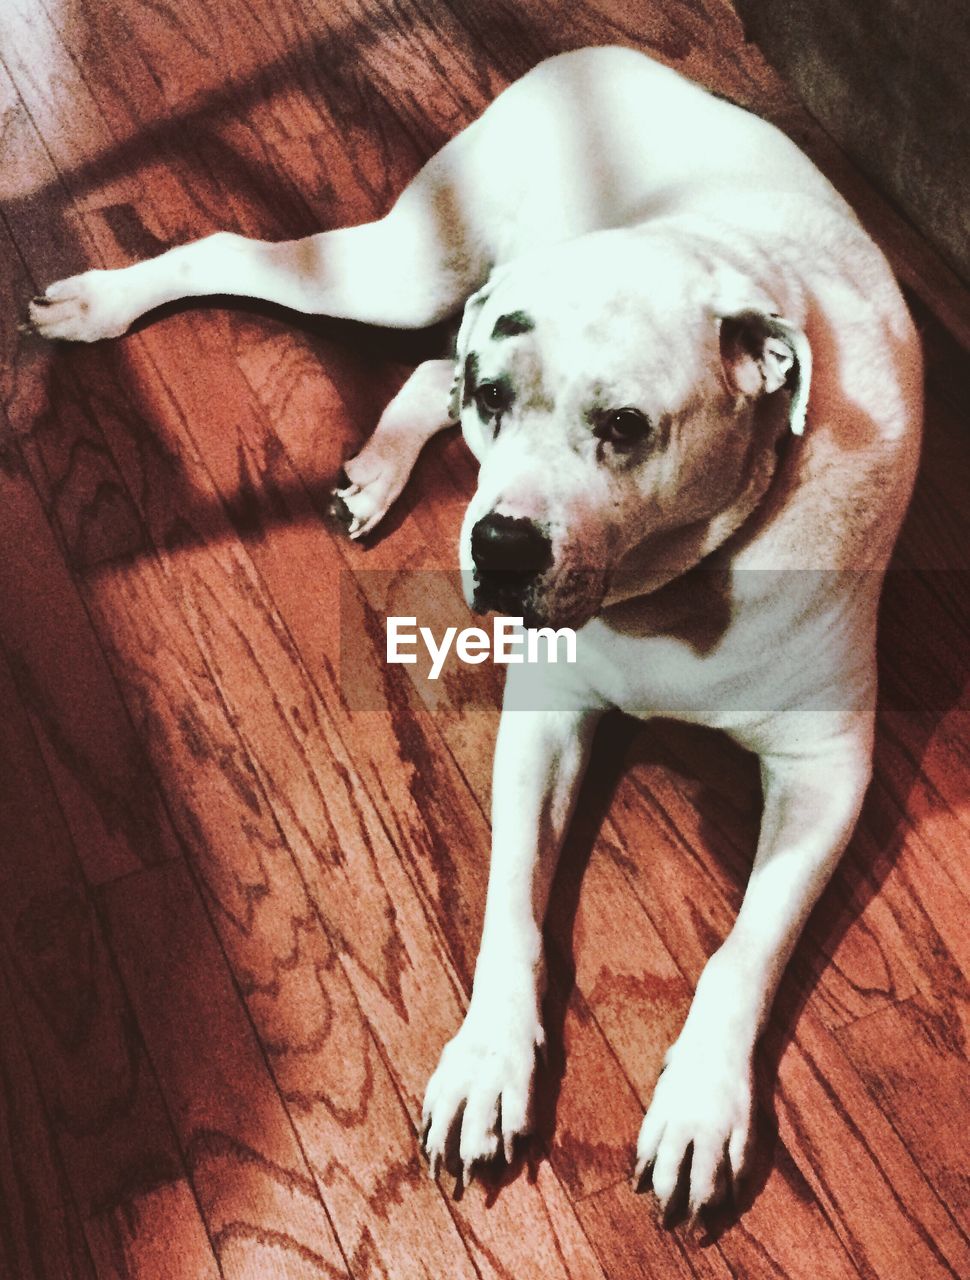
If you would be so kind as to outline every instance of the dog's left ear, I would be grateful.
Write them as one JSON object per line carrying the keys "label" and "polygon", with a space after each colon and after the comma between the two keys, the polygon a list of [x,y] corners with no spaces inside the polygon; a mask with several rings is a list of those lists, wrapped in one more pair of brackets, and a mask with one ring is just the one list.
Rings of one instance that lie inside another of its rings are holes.
{"label": "dog's left ear", "polygon": [[812,354],[806,336],[798,327],[775,313],[756,309],[746,309],[720,317],[720,351],[724,373],[730,387],[742,396],[753,398],[774,393],[784,387],[790,391],[789,419],[792,433],[803,435],[811,380]]}

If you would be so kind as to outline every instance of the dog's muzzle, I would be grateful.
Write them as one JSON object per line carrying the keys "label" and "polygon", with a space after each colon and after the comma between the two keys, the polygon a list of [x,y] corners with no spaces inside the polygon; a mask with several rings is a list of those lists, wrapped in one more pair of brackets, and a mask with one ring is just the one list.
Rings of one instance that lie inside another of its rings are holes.
{"label": "dog's muzzle", "polygon": [[541,574],[551,566],[553,558],[551,541],[543,531],[529,519],[506,516],[493,512],[480,519],[473,527],[471,534],[471,552],[476,572],[475,607],[483,611],[493,609],[500,612],[527,611],[533,589]]}

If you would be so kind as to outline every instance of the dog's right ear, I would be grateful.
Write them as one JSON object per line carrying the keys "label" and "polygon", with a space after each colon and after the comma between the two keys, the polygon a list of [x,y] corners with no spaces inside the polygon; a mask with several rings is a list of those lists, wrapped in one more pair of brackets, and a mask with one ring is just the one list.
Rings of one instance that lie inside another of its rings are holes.
{"label": "dog's right ear", "polygon": [[495,268],[491,273],[486,283],[467,299],[455,342],[454,364],[454,376],[450,395],[448,412],[451,422],[458,422],[464,393],[465,368],[471,334],[484,304],[500,279],[505,273],[504,268]]}

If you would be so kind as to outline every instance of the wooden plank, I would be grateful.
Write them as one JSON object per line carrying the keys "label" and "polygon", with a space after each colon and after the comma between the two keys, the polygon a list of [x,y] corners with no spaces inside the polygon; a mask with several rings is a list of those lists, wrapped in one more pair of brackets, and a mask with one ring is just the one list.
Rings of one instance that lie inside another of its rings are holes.
{"label": "wooden plank", "polygon": [[[650,815],[650,847],[663,850],[685,882],[705,886],[705,898],[711,898],[712,887],[728,905],[721,927],[710,921],[705,927],[706,948],[699,949],[690,972],[695,982],[705,957],[716,948],[736,914],[750,870],[762,805],[755,761],[714,734],[681,726],[663,726],[656,734],[650,726],[641,732],[630,756],[634,762],[644,752],[643,761],[623,780],[616,817],[628,853],[643,846],[643,812]],[[858,836],[848,851],[808,923],[785,980],[788,991],[810,986],[825,1009],[825,1020],[834,1026],[908,996],[916,989],[912,973],[895,951],[889,908],[881,897],[866,892],[863,903],[856,901],[859,880],[868,885],[866,851]],[[696,936],[700,921],[691,919],[691,911],[707,910],[685,892],[683,903],[672,907],[684,936]],[[672,918],[664,939],[674,930]],[[634,815],[640,808],[639,829]]]}
{"label": "wooden plank", "polygon": [[28,480],[16,462],[0,476],[0,536],[8,550],[0,567],[0,634],[59,799],[67,817],[87,879],[96,883],[181,854],[143,749],[136,738],[93,631]]}
{"label": "wooden plank", "polygon": [[[98,1242],[105,1267],[115,1261],[119,1270],[122,1264],[116,1262],[120,1251],[125,1267],[130,1268],[133,1258],[138,1265],[151,1265],[167,1255],[171,1266],[171,1246],[159,1248],[152,1239],[151,1228],[153,1224],[169,1226],[167,1209],[185,1210],[177,1199],[164,1206],[157,1198],[153,1203],[136,1205],[125,1225],[104,1215],[99,1223]],[[92,556],[86,527],[72,516],[76,509],[85,510],[81,505],[71,505],[71,486],[62,484],[58,489],[58,515],[62,521],[58,531],[67,539],[68,555],[80,571],[88,571],[103,558],[97,551]],[[335,1272],[343,1275],[343,1264],[314,1186],[310,1195],[317,1208],[304,1216],[312,1217],[314,1212],[319,1220],[316,1224],[318,1236],[309,1247],[314,1254],[326,1249]],[[42,459],[43,482],[49,485],[51,472],[46,468],[49,463],[58,471],[61,466],[61,458],[66,456],[68,467],[74,456],[69,447],[67,455],[59,455],[57,449],[60,441],[45,440],[50,450],[45,454],[43,445],[34,437],[28,443],[34,460]],[[111,468],[101,440],[95,440],[92,446],[92,455],[97,458],[97,464],[89,469],[88,476],[94,474],[93,487],[94,492],[104,491],[102,482],[112,483],[110,473]],[[76,428],[68,437],[76,448],[79,436],[82,440],[91,438],[91,433],[84,430],[83,419],[75,410],[72,418]],[[71,397],[55,386],[53,400],[63,408]],[[125,1239],[124,1225],[130,1229],[134,1219],[138,1220],[137,1240]],[[109,406],[94,406],[92,421]],[[234,1264],[236,1274],[244,1274],[245,1265]],[[269,1087],[279,1108],[279,1099],[271,1083]],[[246,1252],[244,1240],[243,1247],[237,1248],[236,1252]],[[94,519],[93,523],[100,534],[101,528]],[[54,421],[60,421],[55,408]],[[198,1274],[204,1274],[204,1268],[198,1267]],[[70,420],[72,416],[69,411],[64,415]],[[118,555],[112,554],[107,559],[116,559]],[[101,632],[111,641],[110,633]],[[179,1242],[184,1246],[186,1238],[182,1237]],[[306,1274],[318,1274],[314,1269]],[[107,467],[109,473],[106,478],[104,472]],[[226,1224],[222,1221],[219,1225],[224,1228]],[[190,1269],[189,1274],[195,1274],[194,1269]],[[110,528],[110,520],[104,527]],[[198,1214],[191,1202],[197,1219]],[[266,1274],[257,1270],[256,1274]],[[116,485],[116,491],[122,492]],[[96,540],[95,547],[100,545]]]}
{"label": "wooden plank", "polygon": [[5,954],[0,969],[0,1023],[5,1031],[0,1038],[0,1273],[12,1280],[43,1280],[55,1276],[62,1280],[96,1280],[74,1199],[59,1156],[55,1133],[42,1104],[18,1024],[5,974],[8,958]]}
{"label": "wooden plank", "polygon": [[702,1229],[693,1235],[681,1226],[667,1231],[659,1225],[655,1208],[646,1196],[635,1196],[624,1183],[581,1201],[579,1209],[581,1219],[607,1265],[613,1265],[615,1275],[658,1274],[702,1280],[741,1276],[770,1280],[843,1280],[872,1273],[857,1268],[833,1233],[818,1205],[812,1202],[811,1192],[782,1152],[785,1192],[780,1195],[778,1187],[759,1197],[738,1222],[720,1220],[714,1237]]}
{"label": "wooden plank", "polygon": [[[417,1156],[414,1125],[403,1110],[333,954],[319,933],[318,917],[277,828],[256,771],[226,720],[216,691],[189,632],[172,606],[164,580],[145,563],[137,580],[130,576],[116,593],[99,595],[99,624],[111,632],[120,681],[138,703],[147,707],[152,727],[152,752],[160,772],[170,780],[171,807],[202,880],[210,907],[295,1126],[350,1260],[365,1251],[390,1266],[404,1239],[436,1256],[449,1257],[453,1274],[465,1275],[468,1263],[439,1193],[428,1181]],[[356,946],[356,934],[369,920],[343,919],[339,903],[333,917]],[[408,1202],[383,1190],[388,1187],[409,1188]],[[334,833],[323,852],[341,847],[341,837]],[[165,1087],[174,1068],[167,1062],[160,1071]],[[418,1204],[424,1206],[418,1228],[410,1217]],[[383,966],[379,945],[372,963]]]}
{"label": "wooden plank", "polygon": [[734,1276],[760,1276],[789,1280],[845,1280],[858,1274],[866,1277],[875,1274],[869,1257],[860,1250],[853,1258],[840,1227],[811,1186],[785,1144],[779,1140],[771,1149],[769,1169],[763,1154],[755,1157],[754,1187],[741,1194],[741,1212],[731,1209],[714,1216],[719,1249]]}
{"label": "wooden plank", "polygon": [[970,401],[966,385],[948,386],[944,375],[934,379],[932,369],[926,397],[924,434],[921,461],[912,500],[890,567],[890,586],[893,570],[900,569],[900,582],[907,582],[907,570],[919,570],[928,584],[947,600],[952,595],[951,609],[965,616],[967,611],[965,535],[969,517],[958,500],[970,473],[970,465],[965,446],[965,420]]}
{"label": "wooden plank", "polygon": [[202,1280],[220,1280],[222,1274],[201,1221],[198,1204],[187,1179],[142,1190],[124,1203],[107,1207],[86,1220],[85,1229],[99,1280],[171,1280],[173,1276]]}
{"label": "wooden plank", "polygon": [[[316,990],[316,1004],[321,1006],[320,1025],[328,1025],[333,1017],[333,997],[321,987],[320,974],[333,966],[333,959],[324,965],[309,944],[303,950],[308,954],[287,955],[287,948],[293,940],[295,930],[298,943],[301,915],[292,920],[288,914],[295,906],[285,898],[286,880],[279,884],[279,877],[270,877],[274,890],[273,902],[282,904],[282,911],[260,911],[260,923],[265,930],[275,918],[279,920],[279,928],[270,933],[269,944],[278,943],[280,950],[279,959],[268,954],[257,927],[255,944],[243,949],[243,978],[251,981],[253,1001],[260,1002],[265,1013],[264,1030],[278,1053],[283,1051],[284,1065],[289,1065],[287,1091],[293,1091],[292,1106],[297,1106],[308,1097],[320,1097],[320,1089],[334,1072],[322,1073],[313,1089],[306,1074],[310,1067],[301,1048],[306,1033],[308,1012],[307,997]],[[385,1233],[362,1208],[367,1206],[373,1214],[377,1212],[381,1201],[380,1185],[398,1185],[402,1183],[411,1184],[414,1202],[421,1202],[431,1196],[435,1203],[426,1208],[420,1233],[416,1233],[407,1214],[409,1239],[435,1238],[435,1230],[446,1238],[436,1243],[436,1251],[447,1257],[446,1241],[458,1249],[458,1258],[451,1263],[454,1274],[462,1274],[462,1259],[465,1255],[456,1239],[449,1239],[454,1230],[439,1196],[422,1175],[418,1179],[417,1158],[413,1149],[413,1135],[409,1126],[406,1130],[409,1151],[402,1168],[395,1171],[395,1165],[401,1164],[401,1150],[389,1149],[393,1131],[388,1124],[388,1094],[395,1103],[393,1091],[384,1073],[383,1107],[376,1107],[368,1126],[362,1123],[362,1118],[348,1102],[345,1109],[357,1122],[352,1134],[351,1150],[346,1139],[343,1144],[344,1166],[334,1162],[334,1145],[331,1141],[333,1134],[327,1134],[318,1114],[307,1118],[307,1129],[317,1129],[317,1138],[314,1148],[318,1152],[326,1183],[339,1180],[342,1171],[347,1181],[346,1196],[356,1196],[351,1220],[365,1240],[370,1235],[374,1252],[386,1246]],[[184,737],[188,736],[189,754],[196,776],[200,773],[200,760],[192,758],[191,751],[219,751],[218,768],[230,768],[230,778],[237,780],[237,789],[230,792],[229,806],[219,806],[203,778],[198,789],[198,810],[205,812],[207,821],[221,824],[225,833],[234,819],[234,803],[239,804],[238,786],[244,786],[244,767],[233,773],[231,749],[222,754],[207,733],[207,727],[197,710],[194,717],[190,703],[183,711],[183,721],[175,727],[175,733],[182,731],[184,752]],[[229,869],[233,885],[232,902],[228,891],[219,896],[219,907],[233,914],[233,920],[252,914],[238,895],[239,888],[248,893],[244,878],[243,860],[235,856]],[[401,1239],[404,1223],[397,1198],[391,1197],[385,1211],[394,1232]],[[159,628],[154,620],[154,635],[146,644],[156,646],[155,667],[151,677],[152,682],[162,680],[165,668],[156,651],[160,643]],[[346,1022],[340,1028],[342,1036],[337,1043],[367,1042],[366,1030],[360,1030],[360,1015],[357,1014],[357,1029],[351,1038]],[[118,600],[123,609],[138,609],[138,594],[125,593],[123,599],[118,595],[110,596],[106,606],[107,618],[111,616],[110,599]],[[364,1086],[369,1093],[374,1086],[375,1066],[366,1061],[362,1065]],[[251,815],[244,823],[243,842],[250,847],[255,836],[255,819]],[[298,894],[296,908],[312,921],[312,912],[297,881]],[[294,877],[287,856],[275,840],[275,833],[271,833],[270,842],[283,857],[291,882]],[[322,1088],[322,1111],[328,1102],[334,1102],[338,1117],[344,1113],[331,1093]],[[187,831],[196,837],[201,825],[187,817]],[[114,629],[109,634],[115,645],[123,646],[123,638]],[[281,1046],[292,1046],[289,1063]],[[326,1045],[321,1043],[319,1057],[326,1060]],[[289,1005],[288,1001],[297,991],[303,997]],[[165,724],[157,704],[153,713]],[[294,1067],[302,1086],[294,1084]],[[210,886],[213,878],[208,859],[205,866],[210,873]],[[361,1171],[354,1174],[356,1162],[361,1162]],[[177,754],[172,768],[179,768]],[[255,893],[261,880],[252,886]],[[280,989],[273,989],[279,979]],[[283,983],[280,974],[289,980]],[[283,1010],[283,1022],[278,1011]],[[398,1133],[402,1127],[398,1118]]]}
{"label": "wooden plank", "polygon": [[779,1063],[779,1130],[851,1257],[877,1275],[892,1274],[901,1277],[960,1277],[970,1268],[970,1245],[955,1217],[954,1206],[942,1204],[898,1134],[867,1093],[856,1071],[807,1007],[795,1039]]}
{"label": "wooden plank", "polygon": [[196,889],[183,865],[177,863],[106,885],[102,891],[110,939],[171,1111],[222,1271],[226,1277],[342,1277],[349,1274],[318,1191],[238,995]]}
{"label": "wooden plank", "polygon": [[[0,828],[4,833],[4,855],[0,869],[0,924],[9,952],[14,998],[46,1106],[52,1117],[61,1156],[96,1258],[106,1224],[136,1214],[162,1198],[179,1212],[179,1246],[198,1263],[199,1276],[213,1273],[212,1255],[144,1049],[103,939],[99,920],[81,876],[69,837],[6,664],[0,660]],[[168,1248],[172,1222],[156,1217],[144,1221],[143,1250]],[[146,1277],[160,1273],[136,1268],[135,1261],[123,1275]]]}
{"label": "wooden plank", "polygon": [[[16,320],[33,288],[4,226],[0,223],[0,255],[8,265],[0,289],[0,353],[2,357],[4,414],[0,414],[0,450],[2,454],[0,532],[6,551],[0,566],[0,633],[59,800],[67,816],[88,880],[98,882],[180,854],[141,745],[136,739],[91,626],[17,456],[18,443],[29,449],[34,439],[56,437],[56,423],[49,415],[43,385],[48,357],[16,332]],[[63,501],[63,511],[72,510],[83,541],[90,526],[86,513],[98,506],[105,535],[86,552],[95,559],[118,546],[120,528],[135,532],[129,519],[110,518],[109,511],[131,510],[112,501],[118,487],[91,488],[90,435],[86,434],[78,446]],[[13,90],[0,68],[0,94]]]}
{"label": "wooden plank", "polygon": [[[655,1209],[644,1197],[636,1196],[627,1183],[622,1183],[601,1191],[579,1202],[578,1211],[587,1232],[594,1241],[605,1266],[611,1275],[621,1277],[644,1275],[670,1277],[674,1280],[725,1280],[738,1274],[730,1269],[717,1247],[698,1248],[683,1232],[666,1230],[658,1221]],[[769,1276],[772,1272],[750,1273]]]}
{"label": "wooden plank", "polygon": [[935,999],[921,995],[837,1031],[837,1040],[862,1080],[958,1223],[970,1221],[970,1164],[967,1157],[966,1128],[966,1101],[970,1094],[970,1071],[965,1050],[970,1019],[970,1003],[966,983],[959,981]]}
{"label": "wooden plank", "polygon": [[[583,879],[571,937],[576,969],[576,981],[639,1098],[638,1110],[625,1136],[626,1174],[632,1173],[632,1155],[643,1114],[663,1062],[663,1056],[680,1031],[693,992],[640,903],[630,894],[628,881],[617,869],[618,845],[608,854],[601,843],[594,849]],[[561,893],[564,876],[557,878],[556,893]],[[562,910],[561,903],[553,904],[554,914]]]}

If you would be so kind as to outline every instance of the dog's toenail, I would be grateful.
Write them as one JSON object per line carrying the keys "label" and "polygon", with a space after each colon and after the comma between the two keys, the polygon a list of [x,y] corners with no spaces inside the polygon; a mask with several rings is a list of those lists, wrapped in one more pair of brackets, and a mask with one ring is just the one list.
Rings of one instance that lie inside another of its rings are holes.
{"label": "dog's toenail", "polygon": [[341,527],[343,532],[349,533],[356,519],[344,500],[337,493],[332,492],[327,514]]}

